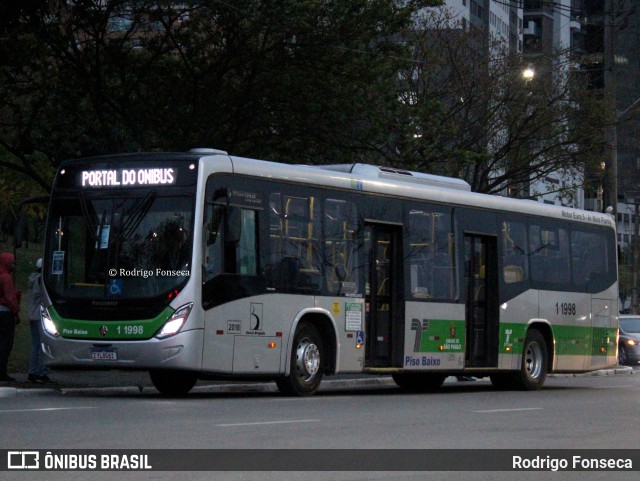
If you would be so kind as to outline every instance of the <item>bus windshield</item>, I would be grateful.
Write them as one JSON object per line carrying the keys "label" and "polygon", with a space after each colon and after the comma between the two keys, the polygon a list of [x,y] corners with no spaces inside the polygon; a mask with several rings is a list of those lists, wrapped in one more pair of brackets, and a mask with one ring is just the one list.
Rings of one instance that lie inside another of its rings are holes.
{"label": "bus windshield", "polygon": [[132,196],[88,195],[84,193],[53,198],[48,228],[44,270],[45,283],[53,296],[58,298],[117,299],[147,298],[173,293],[184,285],[190,273],[194,200],[192,196],[162,196],[155,190]]}

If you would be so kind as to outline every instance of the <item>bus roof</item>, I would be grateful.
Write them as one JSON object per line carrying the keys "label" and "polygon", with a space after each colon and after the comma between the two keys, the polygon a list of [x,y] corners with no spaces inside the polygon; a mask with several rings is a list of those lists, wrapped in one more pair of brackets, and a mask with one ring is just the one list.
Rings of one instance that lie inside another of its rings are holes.
{"label": "bus roof", "polygon": [[214,149],[193,149],[188,152],[142,153],[116,154],[78,159],[70,159],[62,163],[61,167],[78,162],[141,162],[159,160],[192,161],[200,160],[209,172],[232,170],[235,173],[318,186],[325,186],[365,193],[376,193],[403,198],[430,201],[455,206],[461,206],[513,212],[518,214],[535,215],[615,228],[615,223],[611,215],[602,213],[546,204],[532,200],[511,198],[500,196],[471,192],[469,184],[464,180],[385,167],[381,167],[365,164],[342,164],[314,166],[297,164],[287,164],[228,155],[225,151]]}
{"label": "bus roof", "polygon": [[377,178],[395,181],[413,183],[437,187],[449,188],[458,190],[471,191],[471,186],[464,180],[455,178],[416,172],[389,167],[369,165],[369,164],[356,163],[354,164],[344,164],[313,166],[311,167],[334,171],[350,173],[354,175],[369,178]]}
{"label": "bus roof", "polygon": [[[423,174],[425,181],[416,181],[416,177],[404,175],[379,175],[381,168],[362,164],[350,164],[326,167],[291,164],[283,164],[246,158],[231,156],[234,173],[263,177],[320,186],[326,186],[355,191],[377,193],[399,197],[432,201],[449,205],[505,211],[522,214],[542,216],[615,228],[615,223],[611,215],[567,207],[552,205],[526,199],[517,199],[473,192],[464,188],[465,181],[437,176],[431,176],[437,179],[445,179],[450,182],[428,182],[429,174]],[[350,168],[351,165],[368,167]]]}

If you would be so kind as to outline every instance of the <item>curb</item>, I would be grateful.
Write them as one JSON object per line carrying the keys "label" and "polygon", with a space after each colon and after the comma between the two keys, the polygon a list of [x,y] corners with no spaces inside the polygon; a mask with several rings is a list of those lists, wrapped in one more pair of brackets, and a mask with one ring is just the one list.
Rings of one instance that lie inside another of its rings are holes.
{"label": "curb", "polygon": [[56,390],[52,388],[29,388],[27,389],[11,387],[0,387],[0,398],[17,397],[37,396],[48,395]]}
{"label": "curb", "polygon": [[560,378],[574,377],[578,378],[589,377],[601,377],[605,376],[628,375],[635,375],[635,372],[632,367],[628,366],[620,366],[615,368],[603,369],[584,373],[580,373],[554,374],[550,374],[549,377]]}
{"label": "curb", "polygon": [[[139,386],[105,387],[57,388],[30,388],[0,387],[0,398],[39,396],[57,394],[64,396],[100,396],[123,395],[157,394],[155,387]],[[278,389],[274,382],[259,382],[251,383],[233,382],[235,383],[214,384],[195,386],[190,392],[194,394],[219,393],[246,393],[250,392],[277,393]],[[332,388],[379,387],[395,386],[395,382],[389,377],[373,377],[366,378],[339,380],[324,380],[319,390],[323,391],[323,386]],[[636,375],[635,371],[628,366],[575,374],[549,374],[550,378],[574,378]]]}
{"label": "curb", "polygon": [[[274,382],[255,382],[247,383],[238,382],[232,383],[202,385],[196,385],[189,394],[226,393],[278,393],[279,391]],[[140,386],[132,386],[128,387],[81,388],[74,388],[53,390],[63,395],[84,396],[94,396],[120,394],[130,395],[137,394],[158,394],[158,392],[154,387]],[[356,387],[395,386],[394,381],[389,377],[374,377],[349,380],[325,380],[321,383],[320,392],[325,387],[337,388]]]}

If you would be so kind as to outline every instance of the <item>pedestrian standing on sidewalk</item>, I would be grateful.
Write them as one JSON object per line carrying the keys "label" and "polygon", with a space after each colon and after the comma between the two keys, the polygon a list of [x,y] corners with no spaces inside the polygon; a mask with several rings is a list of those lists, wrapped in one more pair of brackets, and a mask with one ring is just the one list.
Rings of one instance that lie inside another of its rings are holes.
{"label": "pedestrian standing on sidewalk", "polygon": [[0,254],[0,382],[12,382],[16,380],[7,373],[9,357],[13,346],[16,326],[19,322],[19,314],[20,292],[16,290],[13,280],[12,274],[14,267],[14,258],[13,254],[5,252]]}
{"label": "pedestrian standing on sidewalk", "polygon": [[36,270],[29,275],[28,282],[27,311],[29,318],[31,337],[31,345],[29,365],[28,380],[35,383],[47,383],[51,382],[47,375],[48,371],[44,363],[40,342],[40,330],[41,282],[42,258],[40,258],[35,262]]}

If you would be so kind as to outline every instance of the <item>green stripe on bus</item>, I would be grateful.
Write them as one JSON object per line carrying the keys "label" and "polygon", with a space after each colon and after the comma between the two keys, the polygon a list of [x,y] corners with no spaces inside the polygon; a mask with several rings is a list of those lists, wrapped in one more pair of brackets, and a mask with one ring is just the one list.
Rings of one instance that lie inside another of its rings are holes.
{"label": "green stripe on bus", "polygon": [[53,307],[49,307],[48,310],[54,322],[59,333],[63,338],[76,339],[109,340],[137,340],[150,339],[160,328],[174,312],[173,308],[168,307],[163,310],[159,315],[152,319],[136,320],[116,321],[68,319],[60,316]]}
{"label": "green stripe on bus", "polygon": [[[554,325],[552,331],[555,341],[555,355],[615,356],[617,328],[613,327],[602,327]],[[412,330],[418,331],[421,336],[419,352],[431,353],[448,352],[458,353],[465,351],[466,330],[465,321],[457,320],[445,320],[429,319],[416,326],[412,326]],[[499,354],[522,354],[528,325],[517,323],[501,323],[499,330]]]}
{"label": "green stripe on bus", "polygon": [[[612,327],[571,326],[566,325],[553,325],[551,329],[554,337],[556,355],[566,355],[605,356],[614,355],[616,351],[616,339],[617,329]],[[504,323],[500,325],[499,353],[521,354],[523,347],[528,325],[512,323]],[[554,346],[547,346],[550,350]]]}

